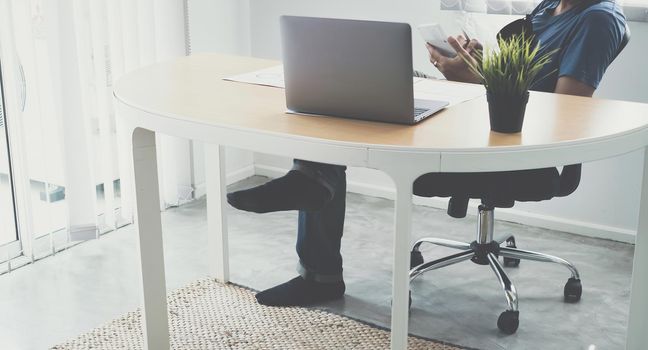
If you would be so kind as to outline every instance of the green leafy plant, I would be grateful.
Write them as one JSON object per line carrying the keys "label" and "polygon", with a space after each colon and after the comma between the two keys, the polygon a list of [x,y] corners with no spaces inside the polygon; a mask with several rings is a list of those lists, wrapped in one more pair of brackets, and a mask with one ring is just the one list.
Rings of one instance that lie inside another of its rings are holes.
{"label": "green leafy plant", "polygon": [[540,54],[540,44],[534,45],[532,39],[522,35],[515,35],[508,39],[499,38],[499,49],[487,49],[477,52],[474,58],[464,57],[471,70],[477,75],[489,93],[497,96],[522,97],[526,94],[531,86],[556,71],[555,70],[542,77],[538,76],[544,66],[551,62],[552,56],[557,50]]}

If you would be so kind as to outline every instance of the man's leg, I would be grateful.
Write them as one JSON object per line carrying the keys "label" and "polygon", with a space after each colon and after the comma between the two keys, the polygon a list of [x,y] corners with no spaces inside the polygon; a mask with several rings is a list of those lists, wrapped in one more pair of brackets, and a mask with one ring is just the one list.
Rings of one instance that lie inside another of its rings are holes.
{"label": "man's leg", "polygon": [[274,306],[303,306],[339,298],[343,296],[345,287],[342,276],[342,258],[340,252],[340,247],[343,231],[345,212],[346,184],[345,167],[333,165],[300,161],[296,159],[294,170],[299,171],[317,182],[331,193],[332,197],[320,211],[303,210],[299,211],[299,222],[297,246],[297,250],[300,260],[298,268],[300,275],[290,281],[257,294],[257,300],[262,304]]}
{"label": "man's leg", "polygon": [[321,210],[333,197],[331,181],[335,180],[336,173],[335,169],[340,166],[305,161],[295,160],[293,169],[283,176],[256,187],[227,194],[227,201],[237,209],[258,213],[263,213],[292,210],[307,210],[312,211]]}
{"label": "man's leg", "polygon": [[324,283],[342,282],[342,257],[340,253],[340,249],[345,217],[346,184],[345,167],[335,167],[335,181],[331,189],[333,194],[332,200],[320,211],[299,211],[299,218],[297,250],[300,260],[298,268],[301,276],[306,279]]}

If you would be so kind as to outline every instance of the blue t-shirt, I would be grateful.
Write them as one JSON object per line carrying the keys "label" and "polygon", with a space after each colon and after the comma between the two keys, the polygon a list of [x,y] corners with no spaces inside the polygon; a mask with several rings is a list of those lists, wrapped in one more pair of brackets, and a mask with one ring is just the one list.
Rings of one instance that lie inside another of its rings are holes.
{"label": "blue t-shirt", "polygon": [[532,89],[537,91],[554,92],[559,77],[568,76],[592,87],[597,88],[607,68],[616,56],[625,32],[625,18],[619,6],[612,1],[603,1],[585,8],[577,6],[558,15],[552,15],[561,0],[545,0],[538,6],[532,19],[534,33],[541,47],[540,53],[560,49],[553,56],[552,61],[544,67],[538,77],[542,77],[555,70],[555,72],[535,84]]}

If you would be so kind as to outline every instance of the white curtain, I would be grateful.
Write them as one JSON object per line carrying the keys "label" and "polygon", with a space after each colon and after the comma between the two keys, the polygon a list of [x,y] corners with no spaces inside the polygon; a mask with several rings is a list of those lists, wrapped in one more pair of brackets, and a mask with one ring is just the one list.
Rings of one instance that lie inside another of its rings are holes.
{"label": "white curtain", "polygon": [[[103,184],[119,176],[121,187],[121,212],[123,217],[132,219],[132,192],[130,151],[128,147],[130,136],[122,133],[115,119],[112,96],[112,84],[124,73],[152,63],[167,60],[187,54],[185,39],[185,8],[183,0],[74,0],[75,10],[75,19],[79,24],[80,30],[76,31],[79,43],[87,43],[86,58],[92,66],[88,67],[85,81],[87,91],[94,91],[98,98],[92,97],[83,100],[92,108],[96,108],[101,142],[98,146],[103,154],[102,160],[94,168],[102,168]],[[167,136],[158,136],[159,170],[161,201],[161,209],[180,204],[191,197],[192,192],[189,141]],[[115,207],[113,186],[104,186],[106,208]],[[107,221],[113,222],[112,211],[105,211]]]}
{"label": "white curtain", "polygon": [[[5,86],[6,112],[13,155],[21,236],[27,255],[33,240],[54,232],[64,231],[72,240],[96,237],[100,231],[113,229],[133,219],[132,190],[129,136],[122,133],[115,117],[112,94],[113,82],[126,72],[156,62],[186,55],[185,32],[185,0],[0,0],[0,55]],[[161,208],[179,204],[191,196],[190,142],[176,138],[160,136]]]}

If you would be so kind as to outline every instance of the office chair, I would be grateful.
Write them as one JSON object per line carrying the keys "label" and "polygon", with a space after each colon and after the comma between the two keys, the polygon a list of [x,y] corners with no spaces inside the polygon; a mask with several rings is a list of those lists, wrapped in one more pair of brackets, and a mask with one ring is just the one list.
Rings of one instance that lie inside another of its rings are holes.
{"label": "office chair", "polygon": [[[513,234],[494,238],[494,208],[509,208],[514,206],[515,201],[541,201],[570,195],[577,189],[581,176],[581,164],[564,166],[561,173],[557,168],[548,168],[516,171],[477,173],[432,173],[423,175],[415,181],[413,189],[415,195],[426,197],[450,197],[447,212],[451,217],[462,218],[466,216],[469,199],[481,199],[481,204],[478,209],[478,222],[476,240],[470,243],[436,238],[423,238],[415,243],[411,252],[410,282],[427,272],[468,260],[480,265],[490,265],[505,292],[508,308],[498,317],[497,326],[503,333],[512,334],[517,331],[519,324],[518,298],[516,289],[497,258],[503,257],[504,267],[518,267],[521,259],[560,264],[570,270],[571,275],[564,287],[564,301],[570,303],[579,302],[582,292],[582,285],[578,271],[574,265],[561,258],[541,253],[518,249]],[[457,249],[461,252],[436,260],[425,262],[420,250],[421,245],[426,243]],[[626,24],[626,32],[616,56],[623,50],[630,40],[630,30]]]}

